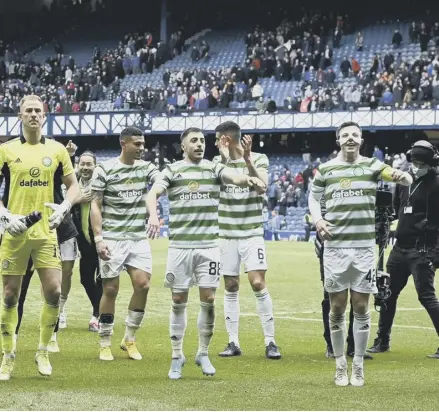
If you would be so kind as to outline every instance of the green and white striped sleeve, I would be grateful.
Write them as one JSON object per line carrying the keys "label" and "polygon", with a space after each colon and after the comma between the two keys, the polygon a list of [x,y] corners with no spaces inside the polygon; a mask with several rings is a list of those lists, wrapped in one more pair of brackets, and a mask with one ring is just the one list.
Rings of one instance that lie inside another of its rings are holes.
{"label": "green and white striped sleeve", "polygon": [[257,170],[258,169],[262,169],[268,173],[269,161],[267,156],[262,154],[263,155],[260,155],[256,158],[254,163]]}
{"label": "green and white striped sleeve", "polygon": [[98,165],[95,169],[92,178],[91,185],[91,189],[94,191],[104,191],[107,185],[107,175],[102,165]]}
{"label": "green and white striped sleeve", "polygon": [[161,187],[167,190],[171,185],[173,180],[174,174],[174,173],[169,165],[163,170],[158,174],[155,180],[154,185],[160,186]]}
{"label": "green and white striped sleeve", "polygon": [[226,167],[224,164],[220,163],[215,163],[212,171],[213,173],[221,184],[224,183],[222,176],[224,171]]}
{"label": "green and white striped sleeve", "polygon": [[146,172],[146,176],[148,184],[153,184],[157,179],[160,174],[160,172],[158,168],[151,162],[150,162],[147,167]]}

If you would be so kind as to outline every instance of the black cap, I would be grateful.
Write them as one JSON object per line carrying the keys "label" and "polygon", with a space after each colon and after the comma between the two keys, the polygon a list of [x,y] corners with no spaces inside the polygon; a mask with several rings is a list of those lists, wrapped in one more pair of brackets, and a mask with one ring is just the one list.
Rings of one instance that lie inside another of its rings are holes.
{"label": "black cap", "polygon": [[417,161],[425,163],[431,165],[433,165],[433,160],[434,152],[432,148],[430,148],[422,146],[416,146],[416,145],[412,148],[411,153],[411,161]]}

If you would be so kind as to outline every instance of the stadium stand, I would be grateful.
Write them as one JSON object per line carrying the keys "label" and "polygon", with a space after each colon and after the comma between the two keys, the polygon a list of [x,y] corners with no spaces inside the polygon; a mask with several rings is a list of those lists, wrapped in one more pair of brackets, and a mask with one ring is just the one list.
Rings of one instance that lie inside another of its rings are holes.
{"label": "stadium stand", "polygon": [[280,110],[295,112],[417,107],[424,108],[439,105],[439,78],[436,68],[439,64],[436,47],[439,36],[439,23],[427,27],[424,22],[402,23],[381,23],[366,27],[360,32],[354,33],[349,20],[336,16],[332,22],[323,15],[317,13],[302,18],[295,23],[284,21],[272,32],[256,28],[253,32],[205,30],[187,39],[185,43],[180,30],[174,32],[168,45],[159,44],[150,33],[127,35],[121,42],[121,27],[109,36],[93,36],[82,31],[82,37],[76,38],[76,31],[63,39],[70,54],[51,56],[49,45],[23,57],[8,50],[0,60],[2,113],[16,113],[17,102],[22,95],[34,91],[42,95],[47,102],[47,111],[54,112],[102,111],[140,109],[172,114],[184,110],[228,109],[255,110],[262,113]]}

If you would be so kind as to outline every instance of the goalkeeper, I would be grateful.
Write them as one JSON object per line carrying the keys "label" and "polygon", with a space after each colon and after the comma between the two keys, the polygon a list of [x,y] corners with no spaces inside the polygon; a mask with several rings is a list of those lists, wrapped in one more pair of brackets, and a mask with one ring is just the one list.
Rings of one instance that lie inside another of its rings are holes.
{"label": "goalkeeper", "polygon": [[[22,280],[30,256],[39,275],[43,289],[44,301],[40,317],[40,340],[35,359],[40,375],[51,376],[52,370],[48,355],[48,345],[58,318],[61,281],[61,263],[56,230],[79,196],[79,187],[66,147],[42,135],[41,127],[45,116],[41,99],[36,95],[24,97],[20,103],[19,117],[22,122],[22,136],[0,146],[0,168],[5,180],[5,190],[8,201],[8,210],[0,202],[0,218],[5,230],[0,249],[0,270],[3,280],[3,304],[1,310],[1,340],[4,353],[0,371],[0,380],[9,380],[13,371],[15,362],[15,354],[13,350],[13,338],[18,321],[17,305]],[[54,205],[54,181],[59,173],[67,189],[66,200],[60,205]],[[22,218],[36,210],[42,213],[42,219],[28,230]]]}

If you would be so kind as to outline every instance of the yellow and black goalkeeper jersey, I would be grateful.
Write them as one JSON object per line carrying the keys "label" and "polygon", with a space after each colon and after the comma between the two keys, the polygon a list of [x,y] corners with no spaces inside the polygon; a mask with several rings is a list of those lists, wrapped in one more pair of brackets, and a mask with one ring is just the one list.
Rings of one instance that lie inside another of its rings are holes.
{"label": "yellow and black goalkeeper jersey", "polygon": [[[67,176],[74,172],[68,152],[62,144],[43,136],[37,145],[29,145],[23,136],[0,145],[0,161],[1,173],[4,177],[5,183],[5,197],[7,201],[7,206],[11,213],[15,214],[26,215],[34,211],[40,211],[43,216],[42,220],[36,224],[21,236],[31,239],[46,239],[50,237],[56,238],[56,230],[50,231],[48,220],[53,210],[43,205],[47,202],[54,203],[54,187],[57,176]],[[7,232],[4,237],[10,237]]]}

